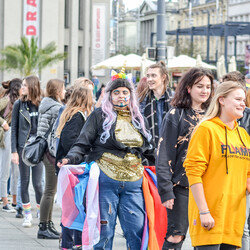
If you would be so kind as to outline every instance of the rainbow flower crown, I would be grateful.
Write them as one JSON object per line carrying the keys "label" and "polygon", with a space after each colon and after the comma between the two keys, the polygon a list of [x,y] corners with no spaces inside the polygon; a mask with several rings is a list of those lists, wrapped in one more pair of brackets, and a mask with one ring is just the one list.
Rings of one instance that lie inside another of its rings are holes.
{"label": "rainbow flower crown", "polygon": [[125,63],[120,73],[118,73],[114,70],[111,71],[111,79],[112,81],[120,78],[121,79],[127,79],[128,81],[132,81],[132,74],[130,73],[126,75],[125,72]]}

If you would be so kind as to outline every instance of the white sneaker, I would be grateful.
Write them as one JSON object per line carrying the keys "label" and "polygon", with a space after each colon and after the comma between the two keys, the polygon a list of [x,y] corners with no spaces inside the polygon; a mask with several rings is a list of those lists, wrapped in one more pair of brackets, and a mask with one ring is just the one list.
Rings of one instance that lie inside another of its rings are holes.
{"label": "white sneaker", "polygon": [[32,225],[32,220],[33,222],[32,216],[30,213],[29,215],[25,215],[23,224],[21,225],[24,227],[31,227]]}

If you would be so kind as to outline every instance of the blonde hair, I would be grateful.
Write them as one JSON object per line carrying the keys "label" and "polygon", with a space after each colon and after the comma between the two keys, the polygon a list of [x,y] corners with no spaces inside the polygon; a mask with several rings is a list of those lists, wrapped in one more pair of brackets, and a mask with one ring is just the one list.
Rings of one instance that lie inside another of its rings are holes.
{"label": "blonde hair", "polygon": [[89,88],[85,87],[79,87],[74,89],[68,101],[65,109],[62,114],[60,118],[59,124],[56,132],[56,136],[59,137],[65,124],[78,112],[82,112],[84,113],[86,112],[88,116],[91,113],[93,105],[93,101],[92,92]]}
{"label": "blonde hair", "polygon": [[83,87],[88,88],[88,85],[92,85],[94,88],[94,83],[92,81],[85,77],[79,77],[81,78],[77,78],[74,82],[73,84],[74,88]]}
{"label": "blonde hair", "polygon": [[200,123],[204,121],[209,120],[220,115],[221,113],[221,106],[219,102],[219,98],[221,97],[225,97],[233,91],[237,89],[242,89],[244,92],[244,88],[239,82],[231,81],[227,81],[222,83],[216,88],[216,89],[215,93],[213,97],[206,113]]}

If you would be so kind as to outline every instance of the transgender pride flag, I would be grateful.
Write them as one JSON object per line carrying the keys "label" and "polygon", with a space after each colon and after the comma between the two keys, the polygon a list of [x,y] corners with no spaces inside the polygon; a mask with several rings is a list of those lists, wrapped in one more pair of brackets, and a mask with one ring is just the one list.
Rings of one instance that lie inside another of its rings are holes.
{"label": "transgender pride flag", "polygon": [[[99,177],[100,171],[98,166],[95,162],[89,163],[91,164],[84,163],[80,165],[66,165],[61,168],[58,176],[58,180],[57,203],[61,206],[62,210],[62,224],[66,227],[72,229],[76,229],[82,231],[82,249],[89,250],[87,249],[92,249],[93,246],[99,242],[100,236],[100,222],[99,199]],[[84,196],[86,193],[86,207],[84,207],[83,202]]]}

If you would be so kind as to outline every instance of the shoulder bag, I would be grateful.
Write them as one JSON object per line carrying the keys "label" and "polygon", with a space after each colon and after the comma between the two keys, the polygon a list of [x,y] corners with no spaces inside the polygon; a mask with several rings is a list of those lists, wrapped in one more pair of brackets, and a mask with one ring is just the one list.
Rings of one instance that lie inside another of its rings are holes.
{"label": "shoulder bag", "polygon": [[45,153],[48,146],[47,140],[48,136],[51,131],[52,127],[50,127],[44,136],[36,136],[36,137],[33,141],[29,142],[30,141],[26,142],[26,143],[23,149],[22,155],[22,159],[25,164],[29,166],[33,166],[36,165],[43,160],[43,157]]}

